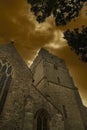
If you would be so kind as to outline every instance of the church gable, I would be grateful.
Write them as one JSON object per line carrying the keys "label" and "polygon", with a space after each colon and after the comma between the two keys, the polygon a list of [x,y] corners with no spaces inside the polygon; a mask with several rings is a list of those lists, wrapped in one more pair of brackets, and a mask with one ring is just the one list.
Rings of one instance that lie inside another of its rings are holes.
{"label": "church gable", "polygon": [[[54,130],[57,128],[63,130],[64,128],[64,124],[63,115],[61,111],[57,108],[34,86],[32,81],[33,81],[32,73],[31,72],[27,66],[23,61],[17,52],[13,44],[8,44],[10,45],[1,45],[0,48],[0,65],[1,79],[2,79],[3,75],[8,76],[3,79],[3,80],[0,80],[0,82],[3,81],[2,83],[5,83],[5,81],[7,78],[8,77],[10,79],[9,84],[6,85],[6,89],[9,91],[6,91],[6,94],[4,89],[4,91],[1,99],[0,100],[1,117],[0,122],[0,130],[33,130],[33,128],[36,130],[37,127],[37,130],[40,126],[37,125],[40,124],[41,121],[46,124],[44,127],[45,129],[50,130],[52,127],[52,130]],[[40,112],[43,112],[42,116],[40,121],[38,121],[40,117]],[[0,84],[1,86],[0,91],[1,89],[1,92],[4,85]],[[49,117],[47,115],[45,116],[43,115],[48,113]],[[3,96],[4,94],[5,98],[4,100]],[[57,125],[58,122],[61,125]],[[2,103],[3,100],[3,105]],[[43,119],[44,117],[44,121]],[[50,125],[51,123],[51,127]]]}
{"label": "church gable", "polygon": [[[11,129],[13,130],[13,127],[16,127],[17,123],[19,127],[22,122],[22,113],[23,107],[25,96],[27,93],[25,92],[29,92],[29,88],[31,87],[32,79],[32,75],[29,69],[16,50],[13,44],[9,43],[11,44],[1,45],[0,46],[0,75],[1,73],[0,80],[0,110],[1,114],[0,114],[2,118],[1,117],[0,124],[0,130],[2,129],[11,130]],[[13,124],[14,126],[11,125]]]}
{"label": "church gable", "polygon": [[[85,123],[87,122],[81,112],[82,106],[83,108],[80,98],[78,91],[78,90],[74,85],[63,60],[53,55],[46,51],[47,50],[41,49],[41,50],[36,58],[33,63],[30,69],[29,69],[16,50],[13,44],[12,43],[5,45],[0,45],[0,113],[1,111],[0,118],[0,130],[67,130],[84,130],[87,128]],[[78,96],[78,101],[77,98],[77,94]]]}

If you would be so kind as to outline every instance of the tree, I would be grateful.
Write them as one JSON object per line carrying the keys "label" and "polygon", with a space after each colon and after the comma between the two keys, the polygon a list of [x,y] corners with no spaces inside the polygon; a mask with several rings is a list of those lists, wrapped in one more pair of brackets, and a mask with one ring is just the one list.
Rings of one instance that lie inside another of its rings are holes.
{"label": "tree", "polygon": [[[27,0],[28,3],[31,4],[31,10],[34,14],[36,16],[36,20],[40,23],[45,21],[46,18],[52,15],[53,15],[54,19],[55,19],[55,23],[57,26],[61,25],[65,25],[73,19],[74,19],[79,16],[80,12],[80,11],[82,8],[84,4],[84,2],[87,2],[87,0]],[[81,33],[78,28],[75,28],[74,31],[70,31],[68,28],[68,30],[64,32],[64,37],[68,42],[68,44],[75,52],[84,62],[87,62],[87,27],[84,27],[83,25]]]}
{"label": "tree", "polygon": [[30,5],[31,3],[31,11],[34,12],[35,17],[36,15],[36,20],[40,23],[45,21],[45,19],[51,15],[53,15],[53,16],[55,20],[55,22],[57,26],[60,25],[66,25],[67,23],[68,22],[75,18],[79,16],[79,13],[83,6],[83,3],[86,1],[87,1],[87,0],[31,0],[27,0]]}
{"label": "tree", "polygon": [[83,26],[81,31],[80,32],[78,28],[73,29],[75,30],[74,31],[70,31],[68,28],[68,30],[64,32],[64,37],[67,41],[69,46],[70,46],[72,50],[74,50],[77,55],[83,60],[81,61],[87,62],[87,27]]}

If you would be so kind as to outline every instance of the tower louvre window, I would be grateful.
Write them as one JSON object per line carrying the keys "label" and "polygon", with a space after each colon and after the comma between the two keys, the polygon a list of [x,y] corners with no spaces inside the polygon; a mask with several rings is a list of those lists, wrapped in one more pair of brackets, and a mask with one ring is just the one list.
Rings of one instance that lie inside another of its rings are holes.
{"label": "tower louvre window", "polygon": [[58,68],[56,64],[54,64],[54,69],[57,70]]}
{"label": "tower louvre window", "polygon": [[63,109],[64,117],[67,118],[67,113],[65,105],[63,105]]}
{"label": "tower louvre window", "polygon": [[6,98],[10,85],[12,78],[12,68],[7,59],[5,58],[1,58],[0,61],[0,98],[1,96],[0,101],[0,115],[1,113],[3,109],[3,108]]}
{"label": "tower louvre window", "polygon": [[61,78],[57,77],[58,82],[60,85],[60,79]]}

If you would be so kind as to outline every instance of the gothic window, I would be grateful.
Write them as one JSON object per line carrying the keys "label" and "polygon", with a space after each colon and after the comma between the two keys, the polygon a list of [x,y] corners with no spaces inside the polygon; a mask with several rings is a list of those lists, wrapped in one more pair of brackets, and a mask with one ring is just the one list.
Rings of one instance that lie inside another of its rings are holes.
{"label": "gothic window", "polygon": [[10,85],[12,78],[12,66],[11,66],[6,58],[1,58],[0,61],[0,115],[1,113],[3,108],[6,98]]}
{"label": "gothic window", "polygon": [[49,116],[47,111],[43,109],[42,109],[38,111],[36,115],[36,123],[37,121],[36,125],[37,124],[36,128],[38,128],[35,130],[49,130]]}

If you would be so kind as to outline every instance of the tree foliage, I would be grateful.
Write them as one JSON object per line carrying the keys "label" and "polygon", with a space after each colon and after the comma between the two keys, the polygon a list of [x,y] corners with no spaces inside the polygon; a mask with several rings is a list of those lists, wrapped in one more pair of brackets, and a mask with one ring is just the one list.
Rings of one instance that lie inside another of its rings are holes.
{"label": "tree foliage", "polygon": [[[80,11],[82,8],[84,4],[84,2],[87,2],[87,0],[27,0],[27,1],[31,6],[31,10],[34,14],[36,16],[36,20],[40,23],[45,21],[47,17],[51,16],[52,15],[55,21],[55,23],[57,26],[61,25],[65,25],[73,19],[74,19],[79,16],[80,12]],[[78,28],[75,28],[74,31],[72,31],[68,30],[64,32],[64,37],[68,42],[68,44],[75,52],[84,62],[87,62],[87,27],[83,27],[81,33]]]}
{"label": "tree foliage", "polygon": [[73,29],[75,30],[74,31],[70,31],[68,28],[68,30],[64,32],[64,37],[68,42],[68,44],[75,52],[82,60],[82,61],[87,62],[87,27],[83,26],[81,31],[80,32],[78,28]]}
{"label": "tree foliage", "polygon": [[34,14],[36,16],[36,20],[40,23],[45,21],[45,19],[51,15],[53,15],[53,16],[55,20],[55,22],[57,26],[60,25],[65,25],[74,18],[78,17],[81,9],[82,9],[83,5],[84,2],[87,1],[87,0],[27,0],[29,4],[30,2],[31,6],[31,10]]}

